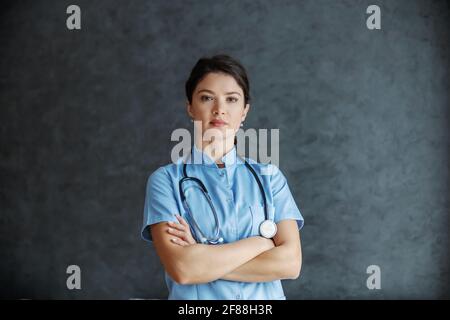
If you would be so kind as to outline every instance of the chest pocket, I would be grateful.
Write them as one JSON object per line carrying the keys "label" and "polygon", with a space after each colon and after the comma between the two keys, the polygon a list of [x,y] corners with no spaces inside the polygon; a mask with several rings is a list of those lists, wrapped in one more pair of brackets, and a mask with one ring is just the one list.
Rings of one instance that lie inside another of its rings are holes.
{"label": "chest pocket", "polygon": [[[259,228],[260,224],[265,220],[265,213],[264,206],[260,204],[249,205],[250,209],[251,217],[251,236],[255,236],[260,235]],[[275,207],[269,204],[267,206],[268,215],[269,219],[273,220],[274,218],[274,213]]]}

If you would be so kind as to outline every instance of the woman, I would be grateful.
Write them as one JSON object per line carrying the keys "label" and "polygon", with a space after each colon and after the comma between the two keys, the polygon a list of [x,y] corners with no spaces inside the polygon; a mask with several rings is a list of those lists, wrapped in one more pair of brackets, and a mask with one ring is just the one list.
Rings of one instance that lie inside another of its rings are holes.
{"label": "woman", "polygon": [[[186,83],[187,113],[191,120],[201,124],[202,132],[216,131],[212,136],[202,135],[196,137],[190,154],[178,162],[161,167],[151,174],[147,183],[142,234],[143,239],[153,243],[165,269],[165,277],[170,299],[286,299],[280,279],[297,279],[301,268],[301,248],[299,230],[303,225],[303,218],[292,196],[285,177],[276,166],[270,175],[260,173],[269,166],[237,155],[235,143],[236,133],[249,112],[249,86],[246,71],[239,62],[226,55],[218,55],[213,57],[199,59]],[[211,199],[211,205],[200,189],[202,182]],[[263,228],[260,224],[266,219],[269,223]],[[187,176],[196,179],[184,179],[180,187],[180,180]]]}

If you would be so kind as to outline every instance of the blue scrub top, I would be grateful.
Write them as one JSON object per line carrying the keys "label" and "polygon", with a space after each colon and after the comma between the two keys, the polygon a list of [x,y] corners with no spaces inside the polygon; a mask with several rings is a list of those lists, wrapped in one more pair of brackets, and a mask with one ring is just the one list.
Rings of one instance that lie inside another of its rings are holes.
{"label": "blue scrub top", "polygon": [[[221,158],[226,167],[221,168],[206,154],[194,145],[191,155],[187,156],[187,175],[201,180],[207,189],[213,202],[220,224],[220,236],[224,238],[224,243],[229,243],[253,236],[259,235],[259,225],[264,219],[264,201],[260,192],[257,182],[236,151],[236,146]],[[181,202],[178,185],[183,176],[183,158],[175,164],[169,164],[158,169],[150,175],[147,182],[144,209],[144,218],[141,236],[145,241],[152,242],[151,234],[149,226],[164,221],[178,221],[173,214],[179,214],[192,226],[190,219]],[[243,282],[223,280],[219,279],[208,283],[184,285],[176,283],[165,271],[165,278],[169,293],[168,299],[212,300],[219,299],[282,300],[286,299],[280,280],[265,282]],[[299,230],[303,226],[304,220],[292,196],[285,177],[275,165],[257,163],[251,159],[245,158],[252,165],[261,181],[266,193],[269,217],[277,223],[285,219],[296,219]],[[195,219],[202,231],[208,238],[213,237],[215,229],[214,217],[202,195],[196,188],[191,188],[187,183],[183,186],[186,191],[186,197]],[[191,226],[191,231],[196,238],[194,230]]]}

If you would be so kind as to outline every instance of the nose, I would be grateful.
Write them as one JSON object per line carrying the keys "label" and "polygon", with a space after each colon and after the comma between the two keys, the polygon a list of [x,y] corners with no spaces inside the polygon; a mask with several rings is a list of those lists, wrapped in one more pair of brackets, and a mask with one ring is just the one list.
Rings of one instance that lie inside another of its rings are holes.
{"label": "nose", "polygon": [[225,108],[224,104],[220,99],[216,99],[212,111],[214,115],[219,115],[225,114]]}

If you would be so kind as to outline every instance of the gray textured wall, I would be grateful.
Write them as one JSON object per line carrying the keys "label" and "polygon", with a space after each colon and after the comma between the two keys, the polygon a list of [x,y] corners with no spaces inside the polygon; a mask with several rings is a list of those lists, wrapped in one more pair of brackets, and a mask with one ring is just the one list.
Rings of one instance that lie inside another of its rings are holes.
{"label": "gray textured wall", "polygon": [[[170,161],[170,133],[176,128],[190,126],[184,111],[184,81],[199,56],[225,52],[241,60],[249,72],[253,105],[245,127],[280,128],[280,164],[307,224],[302,231],[303,267],[300,279],[283,282],[288,299],[336,298],[386,299],[401,298],[449,298],[449,28],[449,4],[445,1],[240,1],[17,1],[2,4],[0,23],[0,111],[1,126],[0,179],[0,296],[4,298],[119,298],[166,298],[163,270],[153,248],[139,239],[146,179],[153,170]],[[367,5],[378,4],[382,11],[382,30],[370,32],[365,25]],[[82,291],[66,290],[66,266],[76,264],[82,268]],[[82,9],[82,30],[66,30],[66,6],[77,3]],[[378,264],[382,271],[381,290],[366,289],[366,266]]]}

